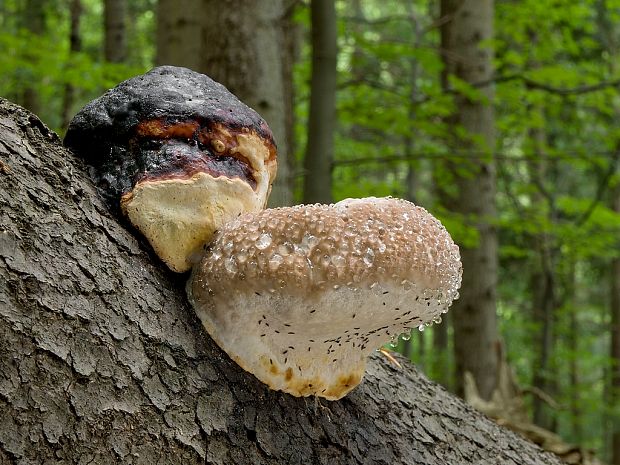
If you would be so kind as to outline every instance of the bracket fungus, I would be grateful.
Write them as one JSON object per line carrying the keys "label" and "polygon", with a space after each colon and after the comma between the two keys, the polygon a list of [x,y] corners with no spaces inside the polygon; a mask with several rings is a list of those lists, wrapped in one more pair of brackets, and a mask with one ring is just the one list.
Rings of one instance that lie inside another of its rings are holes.
{"label": "bracket fungus", "polygon": [[332,205],[310,205],[264,210],[276,171],[276,148],[269,128],[261,117],[209,77],[184,68],[162,66],[120,84],[83,108],[71,122],[64,144],[85,159],[99,191],[112,211],[120,212],[147,239],[159,257],[175,272],[193,270],[187,287],[190,300],[208,333],[238,364],[273,389],[299,396],[314,395],[337,400],[353,389],[362,380],[367,356],[383,343],[440,318],[457,296],[461,280],[460,252],[441,223],[422,208],[403,200],[388,198],[347,199]]}
{"label": "bracket fungus", "polygon": [[388,198],[346,199],[333,205],[306,205],[265,210],[244,215],[223,226],[216,234],[188,284],[188,293],[199,316],[210,335],[237,363],[271,388],[299,396],[317,395],[332,400],[341,398],[359,384],[364,373],[367,355],[384,343],[411,329],[438,320],[458,294],[461,278],[461,263],[458,249],[441,223],[422,208],[404,200]]}
{"label": "bracket fungus", "polygon": [[276,149],[270,129],[259,115],[240,101],[223,86],[205,75],[181,67],[163,66],[123,82],[83,108],[72,120],[65,138],[65,145],[86,160],[91,168],[91,175],[111,210],[120,210],[133,226],[144,235],[160,258],[174,271],[181,272],[189,270],[202,246],[210,240],[215,230],[241,213],[264,209],[276,171]]}

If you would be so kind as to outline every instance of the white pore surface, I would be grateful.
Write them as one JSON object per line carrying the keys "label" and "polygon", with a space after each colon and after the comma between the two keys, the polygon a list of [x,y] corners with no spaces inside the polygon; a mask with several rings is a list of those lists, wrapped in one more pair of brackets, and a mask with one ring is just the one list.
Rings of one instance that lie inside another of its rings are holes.
{"label": "white pore surface", "polygon": [[123,208],[130,221],[147,239],[160,258],[174,271],[181,272],[189,270],[193,264],[191,259],[204,244],[210,242],[216,229],[235,218],[240,214],[261,209],[265,202],[267,186],[263,187],[263,191],[256,192],[245,182],[239,179],[232,179],[222,176],[214,178],[209,174],[200,172],[187,179],[173,179],[146,181],[137,184],[128,198],[124,199]]}
{"label": "white pore surface", "polygon": [[331,399],[340,398],[356,386],[363,376],[367,356],[374,350],[404,332],[437,319],[446,309],[446,305],[438,297],[438,291],[425,290],[423,298],[415,285],[375,284],[363,288],[343,286],[308,297],[266,291],[245,295],[240,293],[218,297],[194,305],[198,315],[206,328],[220,346],[239,364],[273,389],[280,390],[297,395],[318,395]]}

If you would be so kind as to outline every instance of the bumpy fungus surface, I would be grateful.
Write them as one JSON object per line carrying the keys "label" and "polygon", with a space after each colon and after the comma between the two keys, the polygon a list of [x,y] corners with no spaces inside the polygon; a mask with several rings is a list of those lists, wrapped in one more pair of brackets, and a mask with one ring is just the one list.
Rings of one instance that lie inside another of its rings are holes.
{"label": "bumpy fungus surface", "polygon": [[241,102],[223,86],[204,75],[185,68],[163,66],[123,82],[86,106],[72,120],[65,138],[65,145],[84,158],[91,167],[91,174],[110,208],[121,211],[138,230],[148,239],[155,251],[170,268],[176,271],[188,271],[201,246],[210,240],[216,229],[241,213],[264,208],[276,171],[276,149],[268,126],[258,114]]}
{"label": "bumpy fungus surface", "polygon": [[339,399],[361,382],[368,354],[384,343],[404,332],[439,318],[458,295],[461,278],[461,263],[458,249],[443,226],[425,210],[406,201],[388,198],[344,200],[334,205],[312,205],[273,209],[244,215],[221,228],[188,284],[189,295],[202,322],[215,341],[242,367],[273,389],[284,391],[297,396],[317,395],[330,399]]}

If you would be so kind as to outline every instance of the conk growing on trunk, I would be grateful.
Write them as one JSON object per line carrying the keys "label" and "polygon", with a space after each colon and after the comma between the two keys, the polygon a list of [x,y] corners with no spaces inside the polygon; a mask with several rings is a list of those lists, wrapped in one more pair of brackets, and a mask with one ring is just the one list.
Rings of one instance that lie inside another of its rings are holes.
{"label": "conk growing on trunk", "polygon": [[417,327],[439,321],[457,295],[462,273],[458,248],[440,222],[422,208],[400,199],[386,198],[347,199],[332,205],[304,205],[264,210],[276,170],[276,149],[271,132],[261,117],[208,77],[187,69],[165,66],[124,82],[81,110],[70,125],[64,143],[89,163],[92,177],[109,207],[131,223],[146,239],[165,264],[179,273],[194,268],[187,286],[189,297],[202,323],[216,343],[242,367],[271,388],[299,396],[317,395],[334,401],[349,393],[362,379],[368,354],[385,343]]}

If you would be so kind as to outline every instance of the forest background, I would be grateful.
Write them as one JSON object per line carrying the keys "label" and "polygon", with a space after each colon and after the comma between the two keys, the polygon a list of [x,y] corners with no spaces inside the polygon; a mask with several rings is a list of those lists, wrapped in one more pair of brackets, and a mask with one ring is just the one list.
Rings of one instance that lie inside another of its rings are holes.
{"label": "forest background", "polygon": [[620,115],[620,1],[616,0],[419,0],[314,0],[310,2],[291,0],[0,0],[0,95],[30,109],[62,136],[72,116],[87,102],[124,79],[161,64],[184,65],[213,76],[262,114],[273,128],[279,147],[280,171],[272,205],[336,201],[346,197],[393,195],[410,199],[438,216],[461,247],[465,271],[461,297],[441,324],[413,331],[411,339],[400,341],[397,347],[434,379],[462,396],[464,372],[471,371],[483,398],[491,398],[503,358],[515,371],[533,421],[570,441],[593,449],[609,463],[620,464],[620,133],[617,123]]}

